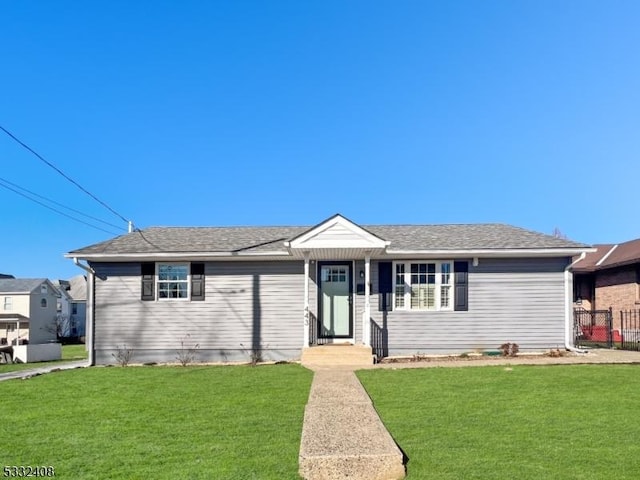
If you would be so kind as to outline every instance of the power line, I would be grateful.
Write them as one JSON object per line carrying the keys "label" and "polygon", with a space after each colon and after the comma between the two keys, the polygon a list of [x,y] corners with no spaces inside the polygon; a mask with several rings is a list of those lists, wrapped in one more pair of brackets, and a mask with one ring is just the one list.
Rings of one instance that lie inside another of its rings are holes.
{"label": "power line", "polygon": [[11,138],[24,148],[33,154],[39,159],[62,176],[92,198],[110,211],[115,215],[128,224],[130,222],[126,218],[112,208],[83,187],[78,183],[63,172],[57,167],[48,161],[26,144],[19,139],[0,124],[0,129],[6,133]]}
{"label": "power line", "polygon": [[93,228],[116,236],[120,234],[107,230],[89,223],[67,214],[48,205],[44,203],[32,198],[17,190],[9,186],[0,183],[0,187],[2,187],[26,198],[44,207],[68,218]]}
{"label": "power line", "polygon": [[2,182],[34,196],[42,199],[51,203],[59,206],[90,219],[94,220],[111,227],[118,229],[123,229],[122,227],[108,222],[101,219],[84,213],[78,210],[38,194],[16,184],[4,178],[0,177],[0,186]]}

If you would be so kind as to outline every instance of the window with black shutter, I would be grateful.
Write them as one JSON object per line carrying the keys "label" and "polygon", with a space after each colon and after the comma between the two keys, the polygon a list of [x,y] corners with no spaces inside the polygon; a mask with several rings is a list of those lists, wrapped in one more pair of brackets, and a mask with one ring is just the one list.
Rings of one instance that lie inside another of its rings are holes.
{"label": "window with black shutter", "polygon": [[378,287],[379,311],[388,311],[392,310],[393,275],[392,270],[392,262],[378,262]]}
{"label": "window with black shutter", "polygon": [[205,298],[205,290],[204,288],[205,284],[204,263],[191,263],[191,301],[203,301]]}
{"label": "window with black shutter", "polygon": [[142,280],[141,297],[142,301],[151,301],[155,300],[155,291],[154,287],[155,283],[155,265],[152,261],[148,263],[141,263],[141,276]]}
{"label": "window with black shutter", "polygon": [[468,311],[468,261],[456,261],[454,264],[454,286],[455,290],[454,299],[454,311]]}

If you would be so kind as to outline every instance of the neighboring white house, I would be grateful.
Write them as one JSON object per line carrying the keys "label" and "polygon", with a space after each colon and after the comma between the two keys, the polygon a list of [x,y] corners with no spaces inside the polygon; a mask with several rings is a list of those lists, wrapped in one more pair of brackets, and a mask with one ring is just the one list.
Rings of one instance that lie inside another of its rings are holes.
{"label": "neighboring white house", "polygon": [[49,280],[43,278],[37,279],[26,279],[0,278],[0,344],[44,344],[56,341],[56,326],[57,305],[59,292]]}

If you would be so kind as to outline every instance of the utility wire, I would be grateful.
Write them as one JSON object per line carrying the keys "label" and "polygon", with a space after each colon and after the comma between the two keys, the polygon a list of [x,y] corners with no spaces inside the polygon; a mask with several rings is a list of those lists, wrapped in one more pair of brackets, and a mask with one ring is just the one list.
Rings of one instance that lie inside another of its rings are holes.
{"label": "utility wire", "polygon": [[101,219],[84,213],[71,207],[65,205],[56,201],[43,196],[29,190],[1,177],[0,178],[0,185],[3,183],[10,185],[29,194],[66,209],[90,219],[94,220],[111,227],[121,230],[125,230],[123,227],[107,222]]}
{"label": "utility wire", "polygon": [[120,234],[107,230],[89,223],[67,214],[33,198],[32,198],[17,190],[9,186],[0,183],[0,187],[7,189],[32,201],[39,204],[44,207],[66,217],[83,224],[93,228],[116,236]]}
{"label": "utility wire", "polygon": [[83,187],[78,183],[63,172],[57,167],[48,161],[26,144],[19,139],[0,124],[0,129],[6,133],[11,138],[27,150],[33,154],[39,159],[58,173],[81,190],[121,219],[127,224],[130,222],[126,218],[112,208]]}

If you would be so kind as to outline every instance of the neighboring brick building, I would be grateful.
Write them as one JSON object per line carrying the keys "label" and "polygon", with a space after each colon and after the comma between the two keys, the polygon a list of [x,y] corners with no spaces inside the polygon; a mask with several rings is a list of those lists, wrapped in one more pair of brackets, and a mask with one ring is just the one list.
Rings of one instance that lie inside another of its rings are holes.
{"label": "neighboring brick building", "polygon": [[595,245],[597,252],[587,253],[585,258],[576,263],[573,268],[574,276],[574,306],[584,308],[588,310],[602,310],[612,308],[614,315],[614,328],[619,328],[620,310],[640,310],[640,238],[623,243],[612,245]]}

